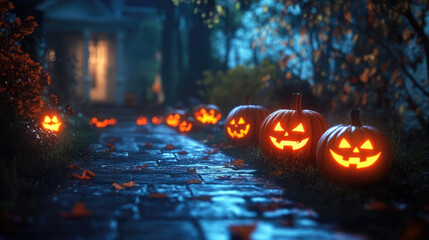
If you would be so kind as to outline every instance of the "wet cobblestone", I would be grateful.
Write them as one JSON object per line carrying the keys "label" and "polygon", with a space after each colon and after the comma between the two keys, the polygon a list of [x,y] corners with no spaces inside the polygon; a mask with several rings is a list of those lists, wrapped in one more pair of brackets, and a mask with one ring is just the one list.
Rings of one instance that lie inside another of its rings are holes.
{"label": "wet cobblestone", "polygon": [[[284,189],[266,179],[254,176],[255,169],[245,168],[236,170],[223,166],[230,163],[231,157],[220,153],[206,154],[213,149],[163,126],[136,127],[132,122],[119,124],[113,128],[104,130],[96,143],[91,146],[93,153],[88,165],[83,167],[94,172],[97,176],[92,180],[67,180],[55,193],[46,196],[45,204],[30,226],[23,231],[21,239],[203,239],[230,239],[231,235],[229,228],[233,226],[256,226],[251,239],[357,239],[361,237],[335,231],[333,225],[323,225],[317,222],[317,213],[310,208],[293,203],[286,198],[287,194]],[[75,202],[83,202],[92,213],[91,217],[74,219],[61,218],[60,211],[70,211]],[[137,186],[118,190],[111,185],[115,182],[121,183],[134,181]],[[116,149],[111,152],[106,152],[108,142],[112,142]],[[163,149],[169,143],[176,147],[172,150]],[[153,143],[150,148],[145,147],[146,142]],[[135,168],[146,165],[142,170]],[[191,185],[189,181],[199,180]],[[178,154],[185,150],[188,154]],[[156,197],[152,194],[161,194]]]}

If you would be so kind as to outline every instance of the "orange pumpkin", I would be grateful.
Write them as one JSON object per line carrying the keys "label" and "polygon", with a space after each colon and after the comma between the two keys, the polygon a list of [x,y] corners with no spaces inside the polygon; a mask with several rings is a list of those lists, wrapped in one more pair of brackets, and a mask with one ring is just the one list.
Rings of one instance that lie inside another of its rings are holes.
{"label": "orange pumpkin", "polygon": [[177,127],[181,121],[181,120],[185,119],[186,113],[184,110],[175,110],[167,115],[166,120],[166,124],[169,126],[173,127]]}
{"label": "orange pumpkin", "polygon": [[159,116],[153,116],[151,120],[152,123],[156,125],[158,125],[162,123],[163,122],[163,118]]}
{"label": "orange pumpkin", "polygon": [[187,118],[183,120],[179,123],[178,128],[179,132],[183,133],[187,133],[191,131],[195,126],[196,124],[194,119],[190,117]]}
{"label": "orange pumpkin", "polygon": [[47,115],[46,115],[43,122],[42,123],[43,127],[48,130],[55,132],[58,132],[62,123],[58,118],[56,115],[54,115],[51,117],[50,117]]}
{"label": "orange pumpkin", "polygon": [[258,139],[260,126],[262,122],[270,113],[267,109],[261,106],[255,105],[242,105],[234,108],[228,115],[225,121],[225,125],[224,129],[225,135],[228,141],[232,143],[240,145],[241,144],[257,143]]}
{"label": "orange pumpkin", "polygon": [[208,105],[201,105],[196,108],[194,112],[194,116],[197,121],[203,124],[208,125],[213,125],[217,123],[221,118],[222,116],[219,109],[216,105],[210,104],[206,104]]}
{"label": "orange pumpkin", "polygon": [[95,117],[93,117],[89,122],[90,125],[93,125],[98,128],[104,128],[108,126],[112,126],[116,125],[117,121],[115,118],[105,119],[102,120],[102,121]]}
{"label": "orange pumpkin", "polygon": [[351,125],[338,125],[331,128],[324,133],[319,141],[317,149],[317,160],[319,168],[324,174],[334,180],[344,182],[355,185],[361,185],[375,182],[386,176],[392,164],[392,148],[389,139],[379,130],[371,126],[361,125],[359,117],[359,110],[353,109],[351,112]]}
{"label": "orange pumpkin", "polygon": [[302,95],[294,92],[290,110],[278,110],[272,113],[265,119],[261,125],[259,140],[259,144],[262,151],[269,159],[283,161],[294,160],[296,159],[300,161],[315,161],[315,152],[318,140],[327,129],[328,125],[324,117],[320,114],[311,110],[303,110],[301,105],[302,99]]}
{"label": "orange pumpkin", "polygon": [[147,117],[143,116],[142,117],[138,117],[136,120],[136,124],[139,126],[143,126],[147,124],[147,121],[148,123]]}

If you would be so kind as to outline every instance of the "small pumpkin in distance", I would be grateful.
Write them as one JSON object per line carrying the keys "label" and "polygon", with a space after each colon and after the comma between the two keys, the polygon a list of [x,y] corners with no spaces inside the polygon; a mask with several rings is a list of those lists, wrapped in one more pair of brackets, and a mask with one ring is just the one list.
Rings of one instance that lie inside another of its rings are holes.
{"label": "small pumpkin in distance", "polygon": [[291,109],[283,109],[275,111],[265,118],[261,125],[259,139],[259,144],[263,153],[271,160],[284,161],[288,161],[296,159],[300,161],[314,161],[318,140],[327,129],[328,125],[326,120],[320,113],[310,110],[303,110],[301,105],[302,103],[302,95],[298,93],[294,93],[292,98]]}
{"label": "small pumpkin in distance", "polygon": [[151,120],[152,124],[156,125],[160,125],[163,121],[163,118],[160,116],[153,116]]}
{"label": "small pumpkin in distance", "polygon": [[56,115],[54,115],[51,117],[48,115],[46,115],[42,123],[43,127],[47,130],[49,130],[53,132],[58,132],[62,123],[58,118]]}
{"label": "small pumpkin in distance", "polygon": [[360,111],[354,108],[351,112],[351,124],[347,125],[341,124],[328,129],[322,136],[319,141],[317,149],[317,161],[319,168],[324,175],[336,181],[347,183],[354,185],[363,185],[376,182],[386,176],[392,164],[393,157],[391,144],[388,138],[377,128],[361,124],[359,116]]}
{"label": "small pumpkin in distance", "polygon": [[250,105],[250,99],[248,96],[247,101],[247,105],[241,105],[236,107],[230,112],[226,118],[224,130],[227,140],[234,144],[239,145],[244,144],[257,143],[258,139],[260,126],[263,120],[270,114],[269,110],[261,106],[257,105]]}
{"label": "small pumpkin in distance", "polygon": [[211,104],[208,104],[204,105],[200,105],[195,109],[194,114],[195,119],[199,122],[205,125],[214,125],[221,119],[222,115],[220,112],[219,108],[215,105]]}
{"label": "small pumpkin in distance", "polygon": [[179,132],[183,133],[187,133],[194,129],[196,124],[195,119],[191,117],[189,117],[187,118],[182,120],[179,124],[177,128],[178,128]]}
{"label": "small pumpkin in distance", "polygon": [[142,126],[147,125],[148,120],[147,117],[143,116],[140,117],[139,116],[136,120],[136,123],[138,126]]}
{"label": "small pumpkin in distance", "polygon": [[181,121],[182,120],[186,118],[186,112],[183,110],[175,110],[167,115],[166,120],[166,124],[169,126],[174,127],[174,128],[178,126]]}

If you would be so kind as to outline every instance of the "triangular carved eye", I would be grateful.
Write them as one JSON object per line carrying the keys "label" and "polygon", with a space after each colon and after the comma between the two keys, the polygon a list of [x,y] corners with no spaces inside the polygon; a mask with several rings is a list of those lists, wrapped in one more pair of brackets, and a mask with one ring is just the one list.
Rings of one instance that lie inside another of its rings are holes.
{"label": "triangular carved eye", "polygon": [[360,148],[363,149],[367,149],[372,150],[373,148],[373,147],[369,139],[367,140],[362,144]]}
{"label": "triangular carved eye", "polygon": [[274,131],[286,131],[281,127],[280,122],[278,122],[274,129]]}
{"label": "triangular carved eye", "polygon": [[44,122],[46,123],[50,123],[51,121],[51,120],[49,116],[45,116]]}
{"label": "triangular carved eye", "polygon": [[231,125],[235,125],[236,123],[234,118],[230,123]]}
{"label": "triangular carved eye", "polygon": [[240,117],[238,124],[244,124],[245,122],[242,117],[241,119]]}
{"label": "triangular carved eye", "polygon": [[351,146],[345,138],[343,138],[340,143],[339,148],[351,148]]}
{"label": "triangular carved eye", "polygon": [[305,132],[303,126],[301,122],[297,127],[296,127],[291,131],[300,132]]}
{"label": "triangular carved eye", "polygon": [[53,124],[54,123],[58,123],[58,120],[56,116],[55,115],[52,119]]}

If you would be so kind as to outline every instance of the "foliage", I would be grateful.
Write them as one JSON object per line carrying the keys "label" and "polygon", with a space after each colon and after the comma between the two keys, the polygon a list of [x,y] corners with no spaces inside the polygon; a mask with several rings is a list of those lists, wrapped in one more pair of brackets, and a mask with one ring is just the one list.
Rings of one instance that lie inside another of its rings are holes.
{"label": "foliage", "polygon": [[44,103],[42,98],[42,94],[44,87],[50,84],[50,76],[44,71],[39,63],[32,60],[29,55],[21,50],[21,40],[26,36],[32,33],[37,24],[34,20],[34,17],[29,17],[23,21],[16,17],[8,11],[14,8],[12,3],[6,0],[0,0],[0,15],[1,13],[0,26],[1,31],[0,38],[0,65],[1,87],[0,91],[6,99],[7,105],[11,111],[15,111],[22,116],[29,118],[34,118],[42,110]]}
{"label": "foliage", "polygon": [[279,62],[285,72],[299,76],[312,84],[314,94],[331,106],[331,110],[340,112],[359,105],[369,109],[382,109],[393,114],[395,121],[413,114],[422,128],[429,132],[428,112],[421,110],[428,107],[428,83],[429,66],[426,60],[429,55],[429,39],[424,29],[428,5],[427,1],[410,0],[356,1],[333,0],[313,1],[291,0],[285,1],[262,1],[252,6],[247,19],[251,18],[255,19],[247,30],[253,33],[253,50],[257,50],[260,58],[277,56],[280,48],[281,54]]}
{"label": "foliage", "polygon": [[198,84],[202,86],[203,90],[199,94],[206,101],[216,105],[224,110],[228,110],[241,103],[244,104],[245,96],[252,96],[252,104],[265,104],[268,100],[273,90],[274,89],[268,87],[268,83],[279,79],[281,74],[277,64],[274,64],[268,61],[264,61],[261,66],[248,67],[246,66],[240,66],[226,71],[218,71],[214,73],[211,71],[204,71],[204,79],[198,81]]}

